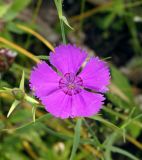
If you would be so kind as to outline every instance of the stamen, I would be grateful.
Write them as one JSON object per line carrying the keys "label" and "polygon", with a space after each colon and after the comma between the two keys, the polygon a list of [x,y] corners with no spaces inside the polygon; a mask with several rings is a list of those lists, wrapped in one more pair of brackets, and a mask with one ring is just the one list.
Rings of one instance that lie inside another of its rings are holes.
{"label": "stamen", "polygon": [[81,89],[83,85],[83,82],[81,78],[77,76],[72,73],[66,73],[63,78],[60,79],[59,84],[60,89],[62,89],[64,93],[70,95],[70,96],[80,93],[82,89]]}

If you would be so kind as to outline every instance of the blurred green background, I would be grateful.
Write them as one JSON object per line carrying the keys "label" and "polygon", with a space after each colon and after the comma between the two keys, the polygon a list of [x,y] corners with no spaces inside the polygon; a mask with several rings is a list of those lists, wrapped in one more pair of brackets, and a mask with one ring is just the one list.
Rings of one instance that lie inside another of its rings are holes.
{"label": "blurred green background", "polygon": [[[99,115],[84,119],[81,128],[81,139],[76,153],[74,159],[79,160],[142,160],[142,0],[63,0],[63,8],[64,14],[73,30],[66,25],[65,30],[68,42],[75,44],[87,50],[90,55],[97,55],[109,63],[112,77],[111,81],[110,90],[106,95],[107,98],[104,106]],[[7,119],[7,114],[15,98],[11,92],[6,92],[3,87],[14,88],[18,88],[22,75],[23,69],[25,73],[25,92],[32,97],[28,81],[31,69],[36,64],[33,59],[25,55],[26,50],[30,54],[34,55],[38,58],[47,59],[50,49],[30,31],[25,30],[17,25],[24,26],[41,35],[55,47],[62,43],[59,19],[57,10],[53,0],[0,0],[0,160],[68,160],[71,153],[73,143],[76,119],[71,119],[63,120],[55,118],[45,112],[42,106],[39,106],[32,112],[33,105],[26,101],[22,101]],[[7,48],[13,52],[7,55],[8,50],[1,50]],[[33,112],[35,113],[36,121],[33,123]],[[19,50],[18,46],[24,48],[24,51]]]}

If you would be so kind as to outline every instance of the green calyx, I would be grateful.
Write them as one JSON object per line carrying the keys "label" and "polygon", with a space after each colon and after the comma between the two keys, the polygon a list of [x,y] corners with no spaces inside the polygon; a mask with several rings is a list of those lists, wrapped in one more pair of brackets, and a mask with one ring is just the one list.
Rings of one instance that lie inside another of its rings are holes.
{"label": "green calyx", "polygon": [[22,90],[18,88],[16,88],[12,90],[12,94],[15,98],[17,100],[22,101],[25,97],[25,92]]}

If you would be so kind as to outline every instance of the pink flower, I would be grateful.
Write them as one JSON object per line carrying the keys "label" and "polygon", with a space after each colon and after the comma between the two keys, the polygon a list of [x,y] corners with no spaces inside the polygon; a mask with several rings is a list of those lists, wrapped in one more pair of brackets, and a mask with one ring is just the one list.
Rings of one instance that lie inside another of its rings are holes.
{"label": "pink flower", "polygon": [[110,79],[110,75],[108,67],[106,63],[101,60],[97,57],[92,57],[87,63],[81,72],[79,74],[78,72],[81,66],[87,57],[87,53],[79,48],[75,46],[69,44],[67,45],[61,45],[55,48],[55,52],[50,52],[50,62],[58,71],[58,73],[51,68],[46,62],[41,62],[35,67],[31,73],[30,80],[30,86],[34,91],[36,96],[41,100],[44,105],[46,110],[56,117],[65,118],[82,117],[86,117],[94,115],[99,112],[102,107],[103,102],[105,98],[104,98],[102,93],[104,93],[109,89],[107,88]]}

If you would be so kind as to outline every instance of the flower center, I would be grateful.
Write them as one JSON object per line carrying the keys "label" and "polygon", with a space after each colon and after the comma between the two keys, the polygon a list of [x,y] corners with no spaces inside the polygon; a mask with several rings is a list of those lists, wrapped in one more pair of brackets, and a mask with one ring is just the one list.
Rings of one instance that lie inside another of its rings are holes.
{"label": "flower center", "polygon": [[64,93],[70,95],[70,96],[80,93],[82,89],[81,88],[82,84],[83,86],[83,82],[81,78],[77,76],[72,73],[67,73],[63,76],[64,77],[60,79],[59,83],[59,87],[62,89]]}

